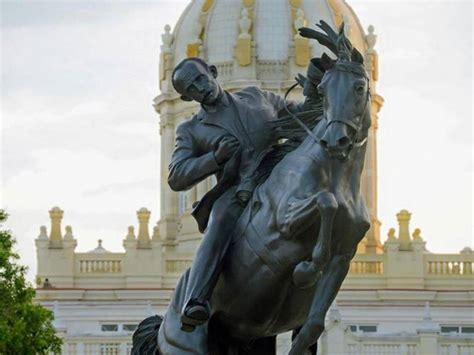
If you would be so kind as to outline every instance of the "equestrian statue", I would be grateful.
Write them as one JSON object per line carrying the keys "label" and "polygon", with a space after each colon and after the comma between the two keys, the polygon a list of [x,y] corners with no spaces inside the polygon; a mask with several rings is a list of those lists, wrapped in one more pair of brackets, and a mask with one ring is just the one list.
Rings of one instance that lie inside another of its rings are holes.
{"label": "equestrian statue", "polygon": [[[172,77],[173,85],[183,100],[200,102],[200,112],[177,128],[175,149],[171,160],[169,180],[170,187],[177,191],[186,190],[214,173],[218,182],[194,207],[193,214],[204,237],[191,266],[180,278],[165,317],[156,315],[141,322],[133,336],[132,355],[229,355],[233,354],[276,355],[276,335],[293,330],[290,355],[316,354],[318,339],[324,330],[325,316],[347,274],[358,245],[370,227],[369,216],[360,188],[371,118],[371,101],[369,81],[362,56],[344,34],[344,23],[337,32],[321,20],[317,30],[303,27],[298,30],[301,36],[314,39],[331,51],[333,56],[325,54],[310,61],[306,76],[299,74],[284,98],[255,87],[250,87],[234,93],[225,92],[218,84],[216,68],[197,58],[184,59],[175,69]],[[299,104],[285,99],[296,85],[302,85],[305,101]]]}

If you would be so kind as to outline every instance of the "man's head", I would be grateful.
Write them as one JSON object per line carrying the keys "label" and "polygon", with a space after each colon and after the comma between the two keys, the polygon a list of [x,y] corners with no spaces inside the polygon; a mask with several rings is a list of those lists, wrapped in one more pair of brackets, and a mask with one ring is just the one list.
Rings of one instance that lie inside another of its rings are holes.
{"label": "man's head", "polygon": [[192,57],[183,60],[177,65],[172,74],[172,83],[177,92],[181,95],[181,99],[185,101],[190,101],[194,100],[203,104],[211,105],[217,100],[221,93],[221,89],[216,79],[217,77],[217,70],[215,66],[209,65],[201,59]]}

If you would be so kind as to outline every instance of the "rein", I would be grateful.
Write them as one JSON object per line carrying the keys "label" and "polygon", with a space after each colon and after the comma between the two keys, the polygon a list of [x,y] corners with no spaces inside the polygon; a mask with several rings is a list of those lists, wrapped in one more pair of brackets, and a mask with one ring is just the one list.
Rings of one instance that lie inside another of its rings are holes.
{"label": "rein", "polygon": [[[287,98],[289,94],[299,83],[297,82],[290,87],[286,92],[284,96],[284,107],[289,116],[295,120],[301,128],[303,128],[307,133],[317,144],[321,145],[320,140],[305,123],[301,121],[298,117],[291,112],[290,111],[287,104]],[[351,127],[357,132],[359,132],[359,126],[349,120],[339,119],[341,120],[334,120],[328,123],[326,129],[331,123],[336,122],[340,122],[346,124]],[[366,136],[362,141],[353,143],[351,147],[361,147],[368,141]],[[367,110],[370,95],[370,87],[368,84],[367,97],[364,108],[363,113]],[[362,116],[360,114],[357,118]]]}
{"label": "rein", "polygon": [[320,144],[320,139],[314,134],[310,128],[295,115],[289,111],[287,104],[287,98],[289,94],[299,83],[298,82],[294,84],[293,84],[286,92],[284,96],[284,105],[285,109],[290,116],[291,117],[300,125],[300,127],[304,129],[311,138],[318,144]]}

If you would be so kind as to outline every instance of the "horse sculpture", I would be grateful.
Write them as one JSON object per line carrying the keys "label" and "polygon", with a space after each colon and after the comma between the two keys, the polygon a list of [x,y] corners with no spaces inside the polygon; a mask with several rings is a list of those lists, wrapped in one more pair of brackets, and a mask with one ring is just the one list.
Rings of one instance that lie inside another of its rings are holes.
{"label": "horse sculpture", "polygon": [[325,316],[347,273],[358,244],[370,227],[368,214],[360,188],[360,180],[364,164],[367,137],[371,122],[371,106],[369,80],[363,65],[363,58],[344,35],[343,24],[338,34],[322,21],[317,25],[324,33],[307,28],[299,29],[302,36],[318,40],[337,56],[337,61],[326,55],[312,60],[316,70],[311,83],[317,87],[323,115],[311,130],[298,117],[289,115],[306,130],[305,138],[298,147],[287,153],[273,168],[267,179],[258,187],[238,222],[232,245],[223,265],[221,275],[211,299],[212,317],[207,325],[197,327],[193,333],[180,331],[180,317],[189,270],[180,279],[170,306],[163,319],[157,316],[143,320],[134,336],[133,354],[217,354],[276,354],[276,335],[292,330],[294,334],[290,354],[316,354],[317,341],[324,329]]}

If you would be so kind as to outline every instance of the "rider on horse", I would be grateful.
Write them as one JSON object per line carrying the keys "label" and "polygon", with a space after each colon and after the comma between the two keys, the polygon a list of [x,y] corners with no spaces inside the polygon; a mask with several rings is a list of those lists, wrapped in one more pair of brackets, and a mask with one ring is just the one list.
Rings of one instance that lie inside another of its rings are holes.
{"label": "rider on horse", "polygon": [[257,182],[257,169],[261,160],[270,149],[281,137],[275,129],[270,129],[269,125],[285,112],[285,104],[293,112],[308,111],[311,105],[310,99],[301,104],[287,102],[279,96],[255,87],[249,87],[234,93],[223,90],[217,81],[217,68],[198,58],[187,58],[177,65],[172,76],[173,85],[184,101],[198,101],[201,105],[200,111],[190,119],[178,126],[176,133],[176,143],[169,168],[169,186],[176,191],[187,190],[214,173],[217,178],[217,185],[206,194],[194,207],[193,214],[204,237],[194,259],[186,293],[186,300],[181,318],[183,331],[193,331],[195,326],[204,324],[209,318],[210,312],[208,302],[218,278],[224,256],[229,247],[234,226],[252,194]]}

